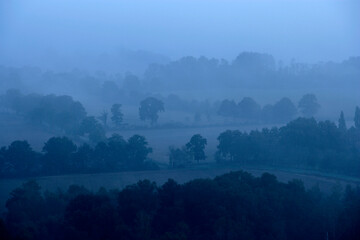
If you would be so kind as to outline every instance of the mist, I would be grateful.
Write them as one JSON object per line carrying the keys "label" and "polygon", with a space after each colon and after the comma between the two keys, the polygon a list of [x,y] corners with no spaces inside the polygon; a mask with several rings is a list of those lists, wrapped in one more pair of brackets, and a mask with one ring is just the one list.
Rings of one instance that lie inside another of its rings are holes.
{"label": "mist", "polygon": [[284,239],[358,239],[360,226],[360,11],[360,2],[355,0],[271,0],[135,0],[129,1],[101,0],[49,0],[17,1],[0,1],[0,239],[8,240],[89,239],[177,240]]}
{"label": "mist", "polygon": [[[358,12],[360,5],[357,1],[308,1],[218,1],[214,0],[208,1],[138,1],[83,1],[45,1],[36,0],[31,2],[15,1],[2,2],[0,32],[1,36],[0,55],[1,64],[19,66],[27,65],[59,70],[77,68],[115,70],[114,66],[106,67],[111,60],[102,64],[104,55],[109,55],[114,61],[118,55],[126,55],[122,58],[138,57],[140,62],[145,61],[142,56],[136,56],[136,51],[144,51],[169,58],[173,60],[186,56],[223,58],[229,60],[234,59],[239,52],[250,51],[273,54],[279,62],[289,63],[293,59],[300,62],[315,63],[322,61],[341,61],[360,54],[360,31],[356,24],[360,19]],[[132,69],[125,69],[120,65],[127,64],[120,61],[117,67],[124,72]],[[160,60],[148,57],[147,63],[157,62]]]}

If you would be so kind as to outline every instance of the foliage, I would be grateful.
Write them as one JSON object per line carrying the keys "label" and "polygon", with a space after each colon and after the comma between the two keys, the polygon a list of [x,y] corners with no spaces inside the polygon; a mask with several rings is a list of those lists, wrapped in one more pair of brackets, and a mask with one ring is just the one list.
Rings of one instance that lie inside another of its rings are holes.
{"label": "foliage", "polygon": [[185,167],[192,162],[193,158],[191,154],[186,148],[184,145],[182,148],[169,147],[169,163],[170,167],[175,168],[180,168]]}
{"label": "foliage", "polygon": [[99,142],[93,147],[87,144],[84,144],[78,147],[68,137],[52,137],[44,144],[43,153],[39,153],[32,150],[29,144],[25,141],[14,141],[8,148],[4,147],[0,149],[0,177],[17,177],[47,175],[55,175],[73,173],[98,172],[120,171],[127,170],[134,170],[157,169],[157,165],[148,160],[148,155],[152,150],[143,136],[135,135],[131,137],[126,141],[119,134],[114,134],[104,141]]}
{"label": "foliage", "polygon": [[120,127],[122,125],[123,119],[123,113],[121,111],[121,104],[113,104],[111,108],[111,112],[112,114],[111,119],[114,124],[116,127]]}
{"label": "foliage", "polygon": [[309,167],[317,169],[335,171],[350,174],[359,175],[360,169],[360,132],[354,128],[348,130],[339,128],[333,123],[328,121],[318,122],[312,118],[299,118],[290,122],[285,127],[269,129],[265,128],[261,131],[256,130],[249,133],[243,132],[236,130],[228,130],[220,134],[218,138],[219,143],[217,155],[219,161],[236,161],[245,164],[282,165],[282,166]]}
{"label": "foliage", "polygon": [[221,102],[218,109],[217,114],[224,117],[229,117],[240,120],[246,123],[257,123],[261,122],[266,123],[283,123],[293,119],[297,113],[297,109],[290,99],[286,98],[281,99],[273,105],[266,105],[262,108],[256,101],[249,97],[245,97],[236,105],[235,101],[226,99]]}
{"label": "foliage", "polygon": [[207,140],[200,135],[201,134],[196,134],[192,136],[189,142],[185,145],[187,150],[188,150],[194,160],[199,163],[200,160],[205,160],[206,158],[204,150],[206,145],[207,145]]}
{"label": "foliage", "polygon": [[44,96],[35,94],[23,95],[17,90],[9,89],[3,97],[3,102],[4,106],[20,114],[31,123],[43,125],[53,128],[58,128],[68,133],[74,133],[81,121],[86,116],[86,112],[81,103],[72,99],[72,97],[65,95],[61,96],[49,95]]}
{"label": "foliage", "polygon": [[320,105],[318,104],[316,96],[313,94],[305,94],[300,100],[298,106],[303,116],[308,117],[313,117],[318,111],[320,107]]}
{"label": "foliage", "polygon": [[144,121],[149,120],[153,126],[157,121],[159,116],[158,115],[159,112],[164,111],[164,103],[160,100],[157,99],[153,97],[149,97],[141,101],[139,109],[139,113],[140,119]]}
{"label": "foliage", "polygon": [[9,238],[26,240],[31,239],[95,239],[142,239],[188,239],[192,240],[209,239],[252,239],[256,240],[267,239],[312,239],[347,240],[358,238],[360,223],[360,189],[348,186],[344,192],[335,190],[331,193],[325,194],[315,187],[307,190],[300,180],[292,180],[287,183],[278,182],[274,175],[264,173],[258,178],[246,172],[238,171],[225,174],[212,179],[196,179],[183,184],[179,184],[170,179],[160,187],[146,179],[120,190],[107,191],[103,188],[94,194],[81,187],[72,185],[67,191],[47,192],[41,193],[39,185],[35,182],[28,182],[13,191],[6,204],[7,210],[3,224],[0,220],[0,234],[6,233]]}
{"label": "foliage", "polygon": [[104,127],[97,121],[95,117],[91,116],[87,116],[89,117],[84,118],[81,123],[79,129],[80,136],[81,135],[87,134],[90,141],[94,143],[97,143],[106,139],[106,135]]}

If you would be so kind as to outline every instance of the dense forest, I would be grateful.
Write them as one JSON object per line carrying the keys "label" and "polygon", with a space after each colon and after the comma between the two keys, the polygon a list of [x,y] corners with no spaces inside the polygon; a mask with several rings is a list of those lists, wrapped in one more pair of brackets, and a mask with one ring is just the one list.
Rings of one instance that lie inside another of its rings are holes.
{"label": "dense forest", "polygon": [[348,186],[344,192],[335,188],[331,194],[325,194],[315,187],[306,191],[301,181],[293,180],[287,183],[279,183],[274,175],[265,173],[260,177],[254,177],[248,173],[240,171],[230,173],[211,179],[196,179],[181,185],[170,179],[161,186],[147,180],[128,186],[122,190],[112,190],[108,191],[103,188],[94,193],[80,186],[71,185],[67,191],[43,192],[35,181],[27,182],[12,192],[11,197],[6,204],[7,210],[4,220],[0,220],[0,236],[2,240],[15,239],[59,239],[136,239],[191,240],[214,239],[259,239],[307,239],[352,240],[359,239],[360,215],[360,189]]}

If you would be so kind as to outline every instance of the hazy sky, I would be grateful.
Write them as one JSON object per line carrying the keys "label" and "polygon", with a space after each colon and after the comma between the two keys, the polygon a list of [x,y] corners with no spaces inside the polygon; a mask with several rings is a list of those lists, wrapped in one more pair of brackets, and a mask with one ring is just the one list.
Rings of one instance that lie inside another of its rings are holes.
{"label": "hazy sky", "polygon": [[132,0],[126,1],[110,0],[0,0],[0,51],[2,62],[15,59],[19,62],[31,62],[32,56],[47,56],[60,55],[112,53],[120,49],[145,50],[165,55],[174,59],[186,55],[215,57],[232,59],[242,51],[266,52],[274,55],[276,59],[288,61],[293,58],[299,61],[314,62],[324,60],[340,61],[350,56],[360,55],[360,1],[332,0],[254,0],[249,1],[213,0]]}

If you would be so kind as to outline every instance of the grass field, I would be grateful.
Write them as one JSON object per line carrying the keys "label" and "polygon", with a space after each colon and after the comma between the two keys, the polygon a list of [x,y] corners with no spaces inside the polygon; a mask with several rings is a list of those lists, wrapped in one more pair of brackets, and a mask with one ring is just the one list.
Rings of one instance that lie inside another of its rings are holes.
{"label": "grass field", "polygon": [[[305,187],[310,188],[316,185],[324,192],[329,192],[335,187],[340,187],[344,188],[347,184],[354,185],[360,185],[360,179],[314,172],[286,169],[276,169],[256,167],[224,166],[217,166],[214,164],[205,164],[197,167],[186,169],[166,169],[154,171],[121,172],[117,173],[87,174],[41,177],[35,178],[42,188],[44,190],[54,191],[58,189],[66,190],[70,185],[74,184],[81,185],[93,191],[97,191],[101,186],[110,189],[118,188],[120,189],[130,184],[134,184],[140,180],[147,179],[155,182],[160,185],[167,181],[170,177],[180,183],[183,183],[196,178],[211,178],[232,171],[240,170],[245,170],[256,176],[260,176],[263,172],[268,172],[277,176],[278,180],[282,182],[287,182],[293,179],[301,179],[304,183]],[[0,179],[0,212],[5,211],[5,204],[10,195],[10,192],[15,188],[21,186],[22,183],[30,179]]]}
{"label": "grass field", "polygon": [[[206,149],[207,161],[213,161],[213,157],[218,143],[217,139],[218,135],[228,129],[233,130],[237,129],[243,131],[249,131],[255,129],[261,129],[264,127],[270,127],[272,126],[249,125],[241,125],[237,126],[227,126],[205,127],[174,128],[170,129],[150,129],[128,130],[122,130],[114,132],[108,132],[107,135],[110,136],[114,133],[118,133],[126,139],[135,134],[145,136],[149,144],[149,146],[153,148],[153,152],[148,156],[155,161],[161,163],[168,163],[168,153],[169,146],[181,147],[181,146],[186,144],[194,134],[200,134],[206,138],[208,142]],[[0,114],[0,141],[0,147],[9,145],[16,140],[27,140],[35,151],[41,151],[44,144],[50,137],[59,136],[59,134],[46,132],[39,128],[29,126],[24,124],[19,116],[14,115]],[[82,143],[76,142],[78,145]]]}

